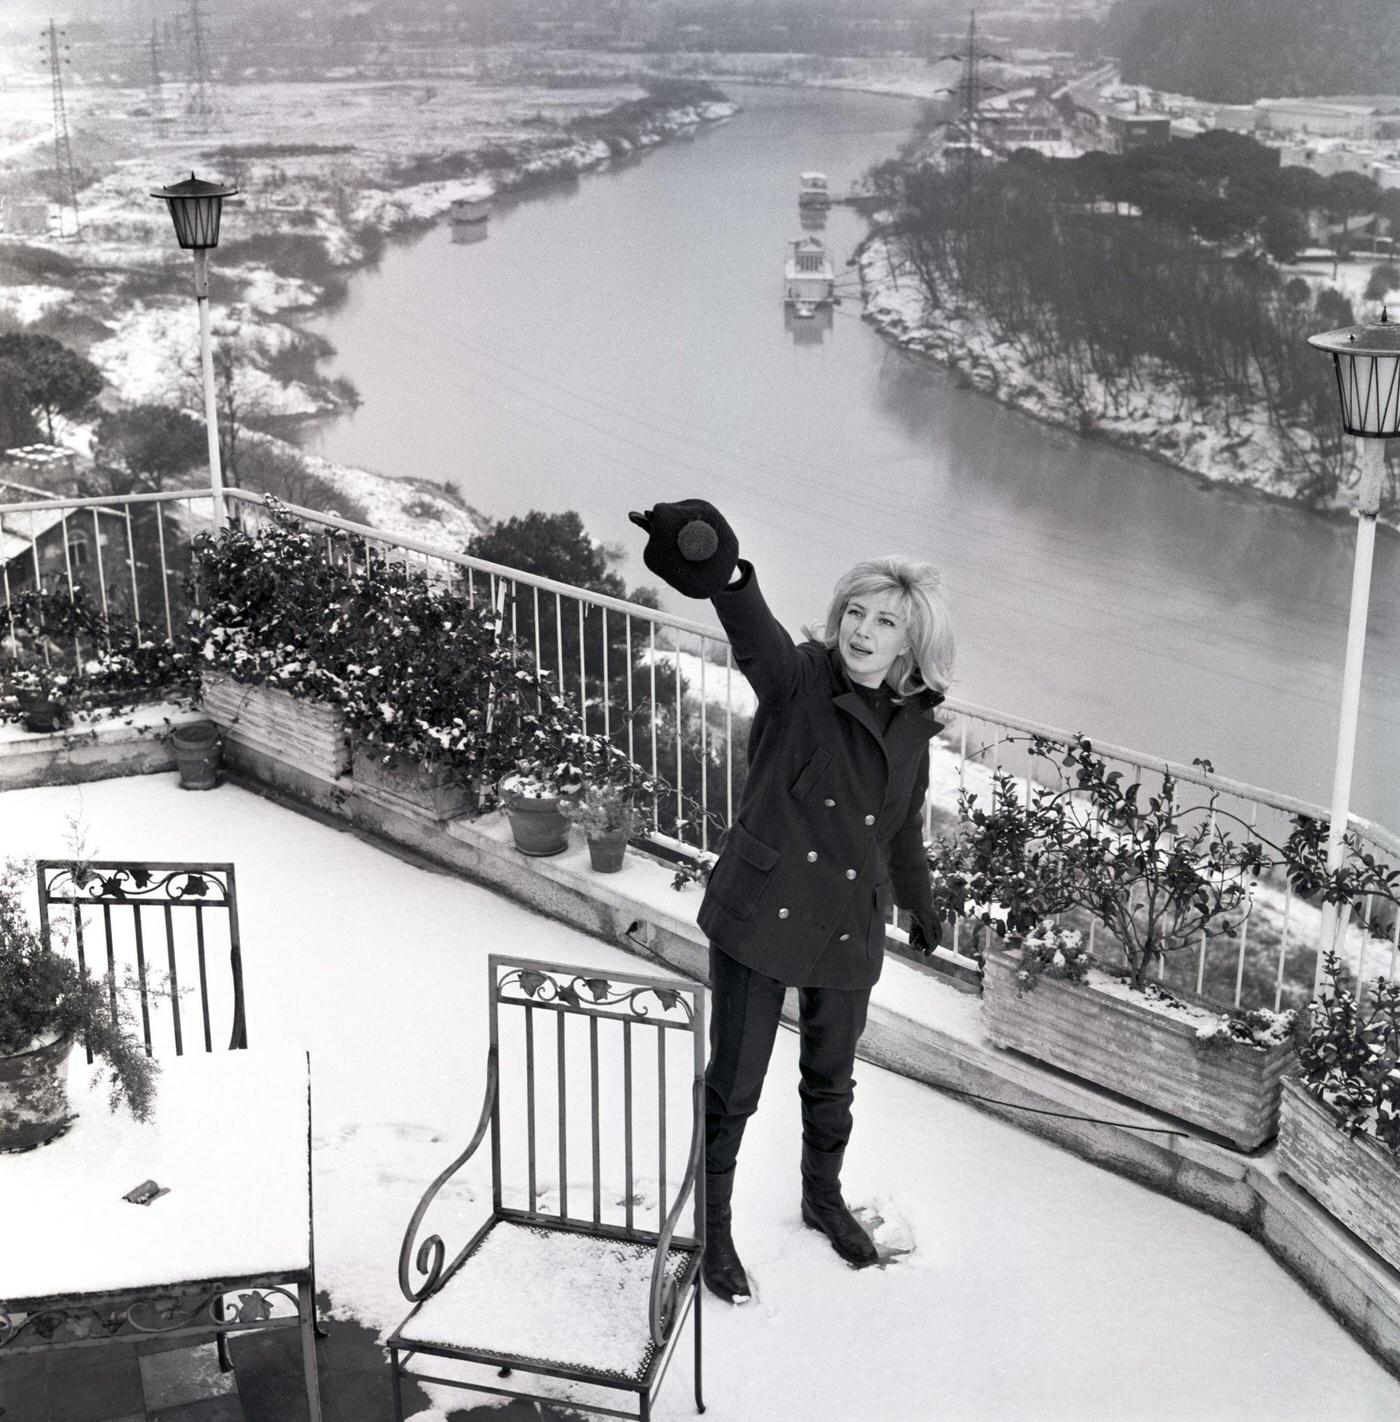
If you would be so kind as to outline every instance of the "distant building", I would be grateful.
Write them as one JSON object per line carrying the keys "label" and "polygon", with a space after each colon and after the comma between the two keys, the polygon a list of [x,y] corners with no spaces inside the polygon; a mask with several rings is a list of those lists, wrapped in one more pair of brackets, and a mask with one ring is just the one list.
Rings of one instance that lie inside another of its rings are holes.
{"label": "distant building", "polygon": [[1105,117],[1111,145],[1114,151],[1119,153],[1146,146],[1168,144],[1171,139],[1171,118],[1164,114],[1110,112]]}
{"label": "distant building", "polygon": [[56,226],[58,206],[42,199],[0,195],[0,230],[17,235],[46,235]]}
{"label": "distant building", "polygon": [[[80,510],[35,510],[0,515],[0,577],[9,593],[16,593],[41,583],[44,587],[66,586],[70,570],[74,582],[100,593],[104,549],[124,547],[126,525],[122,515],[114,509],[97,506]],[[0,504],[39,502],[53,497],[52,492],[7,479],[0,479]]]}
{"label": "distant building", "polygon": [[1278,133],[1303,133],[1370,140],[1375,137],[1379,110],[1374,106],[1331,103],[1320,99],[1298,98],[1259,99],[1254,106],[1257,116],[1257,126]]}
{"label": "distant building", "polygon": [[1234,132],[1250,133],[1255,130],[1259,115],[1254,105],[1223,105],[1215,109],[1213,117],[1213,126],[1218,129],[1222,129]]}

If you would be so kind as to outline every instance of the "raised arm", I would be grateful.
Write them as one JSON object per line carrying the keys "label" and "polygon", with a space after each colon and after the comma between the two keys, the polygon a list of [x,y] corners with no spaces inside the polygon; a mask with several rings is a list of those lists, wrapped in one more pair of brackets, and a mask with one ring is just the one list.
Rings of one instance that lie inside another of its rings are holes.
{"label": "raised arm", "polygon": [[712,598],[713,606],[729,638],[737,664],[761,702],[777,703],[800,693],[818,673],[815,660],[794,645],[791,637],[770,611],[750,562],[739,560],[735,580]]}
{"label": "raised arm", "polygon": [[630,513],[630,519],[649,534],[643,557],[647,567],[686,597],[710,598],[733,646],[736,662],[762,702],[782,701],[796,694],[817,671],[813,658],[799,650],[768,608],[750,563],[738,558],[738,542],[731,527],[716,508],[704,500],[690,500],[656,505],[645,513]]}

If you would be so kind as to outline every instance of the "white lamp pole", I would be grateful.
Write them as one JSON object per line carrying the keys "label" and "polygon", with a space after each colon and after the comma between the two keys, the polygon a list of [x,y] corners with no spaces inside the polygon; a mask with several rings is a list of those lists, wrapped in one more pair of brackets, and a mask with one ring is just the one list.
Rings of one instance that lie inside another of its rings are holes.
{"label": "white lamp pole", "polygon": [[[1309,345],[1333,355],[1345,431],[1360,439],[1361,475],[1357,512],[1358,516],[1348,632],[1327,849],[1327,868],[1330,874],[1341,866],[1348,821],[1376,524],[1385,466],[1384,439],[1400,435],[1400,325],[1390,322],[1384,309],[1378,322],[1309,337]],[[1351,911],[1326,902],[1323,909],[1314,991],[1321,987],[1324,950],[1338,948]]]}
{"label": "white lamp pole", "polygon": [[192,250],[195,273],[195,291],[200,327],[201,354],[213,519],[216,531],[225,527],[226,518],[217,423],[217,411],[210,325],[207,250],[218,245],[222,200],[237,193],[236,188],[197,179],[192,171],[189,179],[150,194],[167,202],[181,248]]}

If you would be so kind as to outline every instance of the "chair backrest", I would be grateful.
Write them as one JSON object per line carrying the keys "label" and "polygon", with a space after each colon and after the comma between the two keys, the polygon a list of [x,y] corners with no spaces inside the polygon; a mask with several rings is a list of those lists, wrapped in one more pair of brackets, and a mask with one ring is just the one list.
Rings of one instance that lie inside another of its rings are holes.
{"label": "chair backrest", "polygon": [[[686,980],[590,971],[570,966],[491,955],[490,1038],[499,1081],[491,1117],[493,1201],[496,1214],[533,1220],[567,1222],[589,1231],[656,1241],[673,1209],[690,1191],[695,1193],[694,1240],[700,1239],[700,1192],[694,1188],[703,1156],[703,1081],[706,1039],[704,989]],[[685,1225],[678,1219],[677,1243]]]}
{"label": "chair backrest", "polygon": [[[138,1020],[147,1052],[155,1056],[168,1040],[178,1056],[187,1049],[244,1048],[248,1045],[233,864],[46,860],[36,862],[41,932],[56,946],[66,944],[83,970],[109,978],[112,1003]],[[230,973],[226,976],[212,968],[227,951]]]}

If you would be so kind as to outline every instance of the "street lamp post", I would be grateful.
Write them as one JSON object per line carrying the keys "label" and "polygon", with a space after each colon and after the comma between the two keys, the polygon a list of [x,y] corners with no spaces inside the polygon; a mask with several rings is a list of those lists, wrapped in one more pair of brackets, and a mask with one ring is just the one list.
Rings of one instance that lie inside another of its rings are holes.
{"label": "street lamp post", "polygon": [[217,421],[216,400],[209,316],[207,250],[218,245],[222,200],[237,193],[237,188],[197,179],[192,171],[189,179],[152,192],[150,196],[165,200],[173,221],[180,247],[192,251],[195,271],[195,291],[200,327],[201,355],[214,527],[221,530],[226,520]]}
{"label": "street lamp post", "polygon": [[[1377,515],[1385,466],[1383,440],[1400,436],[1400,324],[1390,322],[1384,308],[1379,321],[1309,337],[1310,345],[1333,356],[1345,432],[1360,439],[1361,468],[1356,541],[1339,726],[1327,850],[1327,867],[1330,874],[1340,867],[1348,818]],[[1323,904],[1321,949],[1335,948],[1350,914],[1339,914],[1337,905]],[[1313,986],[1320,988],[1323,968],[1320,952]]]}

